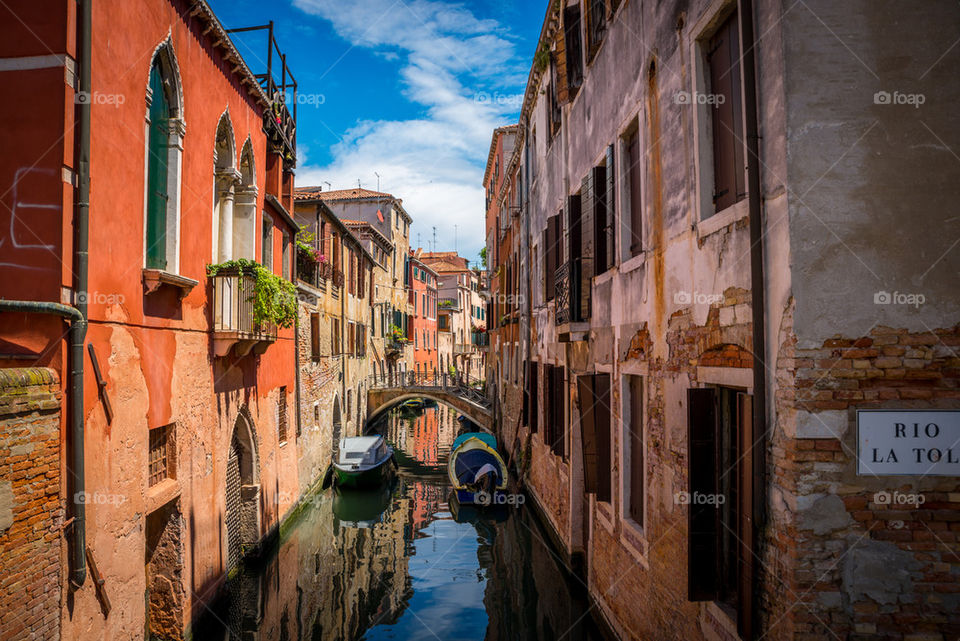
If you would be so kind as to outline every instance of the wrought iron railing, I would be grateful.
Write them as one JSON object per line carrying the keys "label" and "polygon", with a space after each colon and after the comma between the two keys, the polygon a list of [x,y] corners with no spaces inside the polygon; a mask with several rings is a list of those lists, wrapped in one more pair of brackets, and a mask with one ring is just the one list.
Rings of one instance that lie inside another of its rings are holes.
{"label": "wrought iron railing", "polygon": [[368,380],[368,389],[404,388],[406,390],[443,391],[453,394],[484,407],[490,407],[491,404],[486,394],[486,385],[484,380],[457,372],[453,374],[436,370],[429,372],[410,371],[406,372],[388,371],[370,376]]}
{"label": "wrought iron railing", "polygon": [[211,277],[213,288],[212,304],[213,308],[213,331],[235,333],[242,337],[263,340],[272,340],[276,338],[277,328],[272,324],[257,326],[254,313],[255,279],[252,275],[241,272],[239,268],[221,269],[216,275]]}
{"label": "wrought iron railing", "polygon": [[318,285],[319,265],[312,257],[301,251],[297,251],[297,278],[306,283],[315,287]]}
{"label": "wrought iron railing", "polygon": [[584,264],[590,259],[577,258],[564,263],[556,270],[555,279],[556,324],[561,325],[573,322],[583,322],[590,319],[590,281],[584,277]]}

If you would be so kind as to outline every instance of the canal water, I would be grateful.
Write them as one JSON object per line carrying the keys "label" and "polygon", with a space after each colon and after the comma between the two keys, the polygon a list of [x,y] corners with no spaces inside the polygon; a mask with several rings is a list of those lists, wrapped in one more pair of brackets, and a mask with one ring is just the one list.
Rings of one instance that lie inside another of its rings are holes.
{"label": "canal water", "polygon": [[594,624],[583,585],[565,569],[530,505],[510,506],[493,513],[451,508],[445,467],[451,444],[461,428],[455,411],[443,405],[416,410],[394,410],[373,427],[393,444],[400,466],[397,482],[378,491],[323,491],[312,499],[270,554],[253,567],[247,567],[229,581],[223,598],[199,615],[194,639],[333,641],[345,640],[550,640],[588,641],[603,639]]}

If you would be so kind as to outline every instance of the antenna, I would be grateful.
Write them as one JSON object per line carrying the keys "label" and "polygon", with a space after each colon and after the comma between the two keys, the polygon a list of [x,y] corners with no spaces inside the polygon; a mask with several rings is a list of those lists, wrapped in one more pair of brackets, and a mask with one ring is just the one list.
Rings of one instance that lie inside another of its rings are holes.
{"label": "antenna", "polygon": [[328,181],[323,181],[327,186],[328,187],[328,191],[331,190],[332,190],[332,186],[330,182]]}
{"label": "antenna", "polygon": [[455,253],[458,253],[458,234],[457,236],[458,225],[456,224],[454,225],[455,237]]}
{"label": "antenna", "polygon": [[433,229],[433,234],[432,247],[431,251],[434,252],[436,251],[437,237],[437,227],[433,225],[432,231]]}

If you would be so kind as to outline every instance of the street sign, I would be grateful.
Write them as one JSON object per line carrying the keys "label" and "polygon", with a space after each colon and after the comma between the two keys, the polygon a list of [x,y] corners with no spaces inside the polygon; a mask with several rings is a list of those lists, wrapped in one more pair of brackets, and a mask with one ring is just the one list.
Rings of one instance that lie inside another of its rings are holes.
{"label": "street sign", "polygon": [[917,476],[960,476],[960,410],[857,410],[858,460],[857,474],[864,476],[902,475]]}

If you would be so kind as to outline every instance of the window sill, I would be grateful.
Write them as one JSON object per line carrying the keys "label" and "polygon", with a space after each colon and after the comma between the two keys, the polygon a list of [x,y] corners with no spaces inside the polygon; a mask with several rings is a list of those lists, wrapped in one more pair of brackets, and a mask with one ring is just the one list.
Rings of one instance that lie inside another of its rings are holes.
{"label": "window sill", "polygon": [[635,270],[642,266],[646,260],[646,251],[641,251],[640,253],[621,262],[620,267],[620,273],[625,274]]}
{"label": "window sill", "polygon": [[176,479],[166,478],[155,485],[147,489],[145,500],[145,512],[148,514],[153,512],[181,496],[181,488],[179,483]]}
{"label": "window sill", "polygon": [[739,202],[697,223],[696,228],[698,240],[717,232],[738,221],[745,218],[749,215],[749,200],[746,198]]}
{"label": "window sill", "polygon": [[648,542],[643,528],[635,521],[632,518],[626,517],[621,518],[621,535],[620,539],[621,543],[638,562],[645,569],[649,569],[649,565],[647,557]]}
{"label": "window sill", "polygon": [[165,285],[179,289],[179,298],[182,300],[195,286],[199,284],[199,281],[158,269],[144,268],[142,271],[142,277],[146,294],[150,294],[156,291],[161,287]]}

